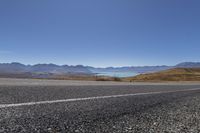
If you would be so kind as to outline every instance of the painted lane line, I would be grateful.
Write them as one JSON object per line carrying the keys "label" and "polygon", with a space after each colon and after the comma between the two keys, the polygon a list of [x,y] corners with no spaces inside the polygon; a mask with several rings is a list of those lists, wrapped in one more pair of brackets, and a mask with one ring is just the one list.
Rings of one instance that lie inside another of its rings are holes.
{"label": "painted lane line", "polygon": [[170,93],[181,92],[191,91],[200,90],[200,88],[195,88],[193,89],[187,89],[181,90],[171,91],[167,91],[161,92],[163,91],[155,92],[142,93],[126,94],[118,95],[104,96],[88,97],[84,98],[80,98],[66,99],[57,100],[47,101],[31,102],[24,103],[8,104],[0,104],[0,109],[5,108],[13,107],[28,106],[36,105],[47,104],[59,103],[70,102],[80,101],[91,100],[101,99],[116,98],[122,97],[135,96],[145,95],[160,94]]}

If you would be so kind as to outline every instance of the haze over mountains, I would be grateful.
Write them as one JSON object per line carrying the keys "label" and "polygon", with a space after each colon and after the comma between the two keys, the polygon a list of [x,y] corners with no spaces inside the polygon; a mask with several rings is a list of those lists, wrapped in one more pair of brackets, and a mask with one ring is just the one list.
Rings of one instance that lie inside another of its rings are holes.
{"label": "haze over mountains", "polygon": [[0,66],[0,73],[19,73],[23,72],[38,73],[50,73],[59,74],[76,73],[91,73],[91,71],[85,67],[81,65],[73,66],[63,65],[61,66],[53,64],[43,64],[29,65],[25,65],[20,63],[14,62],[12,63],[1,63]]}
{"label": "haze over mountains", "polygon": [[159,66],[140,66],[120,67],[113,67],[101,68],[97,68],[89,66],[78,65],[74,66],[64,65],[46,64],[26,65],[20,63],[14,62],[12,63],[0,63],[0,73],[3,74],[7,73],[10,74],[28,73],[41,74],[87,74],[91,75],[99,73],[112,72],[134,72],[139,74],[144,73],[155,72],[164,70],[172,68],[196,68],[200,67],[200,62],[185,62],[178,64],[174,66],[165,66],[167,65]]}

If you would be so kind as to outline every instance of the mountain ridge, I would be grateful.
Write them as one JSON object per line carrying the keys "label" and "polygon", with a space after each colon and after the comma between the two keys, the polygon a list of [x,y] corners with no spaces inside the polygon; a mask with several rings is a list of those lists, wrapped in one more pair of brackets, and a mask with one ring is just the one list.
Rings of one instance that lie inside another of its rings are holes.
{"label": "mountain ridge", "polygon": [[0,63],[0,73],[12,73],[10,74],[15,73],[13,74],[20,73],[24,73],[51,74],[90,74],[94,75],[99,73],[112,72],[135,72],[139,74],[155,72],[161,71],[173,68],[193,68],[193,67],[197,68],[199,67],[200,69],[200,62],[183,62],[173,66],[162,65],[158,66],[159,65],[153,66],[134,66],[114,67],[108,67],[104,68],[88,66],[78,65],[57,65],[52,63],[46,64],[41,64],[29,65],[25,65],[21,63],[15,62],[11,62],[13,63]]}

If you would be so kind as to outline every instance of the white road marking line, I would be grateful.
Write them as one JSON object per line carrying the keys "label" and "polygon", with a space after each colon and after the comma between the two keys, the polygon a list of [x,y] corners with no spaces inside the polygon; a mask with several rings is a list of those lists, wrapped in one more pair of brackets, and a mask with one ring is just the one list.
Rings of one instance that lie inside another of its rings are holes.
{"label": "white road marking line", "polygon": [[104,96],[88,97],[84,98],[80,98],[66,99],[58,100],[46,101],[32,102],[24,103],[8,104],[0,104],[0,109],[5,108],[13,107],[28,106],[34,105],[49,104],[58,103],[71,102],[80,101],[91,100],[100,99],[115,98],[121,97],[134,96],[144,95],[159,94],[171,93],[176,92],[180,92],[191,91],[200,90],[200,88],[196,88],[192,89],[186,89],[182,90],[170,91],[166,91],[152,92],[142,93],[126,94],[118,95]]}

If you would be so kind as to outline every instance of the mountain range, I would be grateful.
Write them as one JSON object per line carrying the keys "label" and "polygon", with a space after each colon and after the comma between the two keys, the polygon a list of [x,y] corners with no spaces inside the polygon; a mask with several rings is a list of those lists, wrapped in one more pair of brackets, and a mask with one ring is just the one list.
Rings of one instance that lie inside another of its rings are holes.
{"label": "mountain range", "polygon": [[1,63],[0,66],[0,73],[23,73],[27,72],[34,73],[48,73],[59,74],[76,73],[91,73],[91,71],[85,67],[81,65],[72,66],[64,65],[61,66],[53,64],[43,64],[29,65],[25,65],[20,63],[14,62],[12,63]]}
{"label": "mountain range", "polygon": [[167,65],[159,66],[139,66],[119,67],[113,67],[101,68],[97,68],[89,66],[77,65],[73,66],[67,65],[45,64],[27,65],[22,64],[20,63],[15,62],[11,63],[0,63],[0,75],[2,77],[1,75],[16,74],[30,75],[38,77],[39,74],[41,78],[42,76],[57,75],[94,75],[99,73],[114,72],[134,72],[140,74],[147,73],[156,72],[173,68],[200,68],[200,62],[186,62],[180,63],[174,66],[165,66]]}

